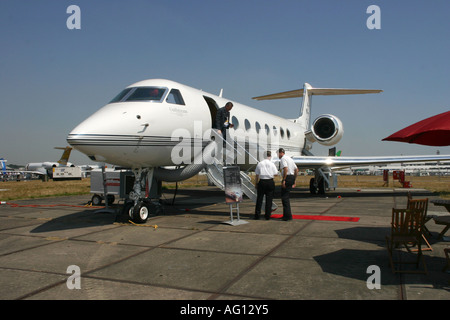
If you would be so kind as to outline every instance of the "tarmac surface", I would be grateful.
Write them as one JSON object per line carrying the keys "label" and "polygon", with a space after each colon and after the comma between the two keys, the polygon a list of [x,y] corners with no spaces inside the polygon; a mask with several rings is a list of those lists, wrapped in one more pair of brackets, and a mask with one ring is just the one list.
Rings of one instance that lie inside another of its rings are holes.
{"label": "tarmac surface", "polygon": [[[84,207],[91,195],[17,201],[0,205],[0,300],[28,299],[47,300],[97,300],[101,299],[128,300],[287,300],[367,300],[372,299],[395,300],[450,300],[450,273],[442,271],[446,264],[444,248],[450,247],[450,243],[436,238],[443,228],[432,220],[426,224],[432,235],[429,239],[433,250],[424,252],[428,274],[393,274],[389,264],[385,236],[389,234],[392,208],[403,208],[406,204],[406,192],[410,191],[414,198],[439,199],[434,194],[418,189],[372,189],[362,190],[338,188],[324,196],[311,196],[306,190],[296,189],[291,195],[292,214],[309,216],[287,222],[280,219],[253,220],[254,204],[246,197],[239,207],[241,225],[224,224],[230,219],[230,208],[225,202],[224,192],[214,187],[179,189],[172,205],[174,190],[166,190],[163,196],[166,203],[162,214],[150,218],[144,225],[134,225],[118,212],[120,206],[112,205],[113,213],[99,212],[99,207]],[[445,208],[429,203],[428,214],[449,215]],[[282,213],[280,197],[276,194],[275,202],[280,206],[275,213]],[[406,260],[413,256],[405,251],[398,253]]]}

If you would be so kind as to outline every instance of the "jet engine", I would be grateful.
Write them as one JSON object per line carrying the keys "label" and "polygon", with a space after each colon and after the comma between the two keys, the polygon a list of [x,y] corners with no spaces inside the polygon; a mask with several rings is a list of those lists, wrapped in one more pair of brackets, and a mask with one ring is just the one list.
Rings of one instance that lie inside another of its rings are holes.
{"label": "jet engine", "polygon": [[338,143],[341,139],[343,135],[343,125],[341,121],[335,116],[326,114],[327,115],[322,115],[315,119],[311,127],[311,130],[306,132],[306,138],[311,142],[317,142],[323,145],[328,146],[334,145]]}

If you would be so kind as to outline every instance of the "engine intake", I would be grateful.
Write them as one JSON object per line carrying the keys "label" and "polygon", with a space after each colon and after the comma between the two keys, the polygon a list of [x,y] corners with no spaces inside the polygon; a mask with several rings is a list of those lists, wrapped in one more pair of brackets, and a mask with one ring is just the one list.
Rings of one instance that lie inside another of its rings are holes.
{"label": "engine intake", "polygon": [[336,117],[332,115],[321,115],[314,121],[312,125],[311,130],[306,133],[307,139],[311,142],[317,142],[323,145],[328,146],[334,145],[338,143],[341,139],[343,135],[343,126],[341,121]]}

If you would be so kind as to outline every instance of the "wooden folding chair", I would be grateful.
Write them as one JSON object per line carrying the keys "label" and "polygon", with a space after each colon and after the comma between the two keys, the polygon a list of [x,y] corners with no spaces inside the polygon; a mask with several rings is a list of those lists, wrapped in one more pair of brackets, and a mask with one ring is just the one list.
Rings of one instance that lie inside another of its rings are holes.
{"label": "wooden folding chair", "polygon": [[424,212],[423,218],[422,233],[422,237],[427,247],[422,249],[424,251],[429,251],[427,250],[433,251],[433,250],[425,235],[425,233],[431,237],[431,233],[426,226],[426,223],[432,218],[428,216],[427,217],[428,203],[428,198],[420,199],[416,199],[408,198],[407,207],[407,209],[416,209],[420,210]]}
{"label": "wooden folding chair", "polygon": [[[423,210],[411,209],[392,209],[392,213],[391,232],[390,236],[386,236],[387,250],[388,250],[390,263],[393,273],[427,273],[427,269],[422,251],[422,228],[424,219],[423,218],[424,214]],[[412,262],[394,261],[393,255],[394,253],[394,248],[398,247],[399,244],[404,245],[408,252],[412,253],[408,245],[410,243],[414,243],[418,246],[417,253],[417,257],[416,261]],[[417,270],[404,270],[396,269],[396,266],[403,264],[415,264],[418,270],[421,260],[425,271]]]}

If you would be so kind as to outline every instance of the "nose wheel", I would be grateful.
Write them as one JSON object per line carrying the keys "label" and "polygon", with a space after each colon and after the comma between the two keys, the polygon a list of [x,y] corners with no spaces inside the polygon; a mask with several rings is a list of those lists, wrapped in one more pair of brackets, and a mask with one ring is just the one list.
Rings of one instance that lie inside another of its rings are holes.
{"label": "nose wheel", "polygon": [[135,204],[134,202],[127,202],[124,206],[122,212],[125,215],[129,216],[130,219],[135,223],[141,224],[146,222],[150,216],[159,215],[163,213],[163,209],[161,204],[152,202],[148,199],[144,199],[139,201]]}
{"label": "nose wheel", "polygon": [[139,203],[134,204],[134,202],[127,202],[124,206],[122,212],[125,215],[129,216],[129,217],[133,222],[141,224],[146,222],[150,214],[150,210],[148,205],[142,201],[137,202]]}
{"label": "nose wheel", "polygon": [[140,201],[135,205],[133,206],[132,211],[132,215],[131,217],[134,222],[139,223],[145,223],[147,220],[149,216],[149,211],[150,211],[148,206],[144,201]]}

